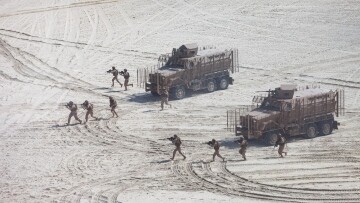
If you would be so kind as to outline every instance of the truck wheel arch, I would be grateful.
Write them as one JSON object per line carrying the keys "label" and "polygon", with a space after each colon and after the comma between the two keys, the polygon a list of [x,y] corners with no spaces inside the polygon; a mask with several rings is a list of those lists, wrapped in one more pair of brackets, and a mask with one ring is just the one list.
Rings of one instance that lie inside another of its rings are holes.
{"label": "truck wheel arch", "polygon": [[311,139],[316,137],[318,133],[318,129],[316,125],[312,123],[307,125],[306,124],[306,129],[304,137],[310,139]]}
{"label": "truck wheel arch", "polygon": [[268,132],[266,133],[264,138],[266,139],[264,140],[266,145],[270,146],[274,146],[277,140],[278,132],[279,131],[270,131],[272,132]]}
{"label": "truck wheel arch", "polygon": [[220,91],[221,90],[223,90],[228,88],[229,84],[229,78],[227,77],[224,77],[220,78],[218,83]]}
{"label": "truck wheel arch", "polygon": [[179,85],[174,87],[173,86],[171,93],[171,94],[173,98],[178,100],[183,99],[186,95],[186,91],[185,86],[181,85]]}
{"label": "truck wheel arch", "polygon": [[216,85],[217,87],[216,82],[216,81],[212,79],[208,80],[206,85],[208,93],[209,92],[214,92],[216,89]]}
{"label": "truck wheel arch", "polygon": [[155,91],[151,91],[151,94],[156,97],[160,96],[160,94]]}
{"label": "truck wheel arch", "polygon": [[333,129],[333,121],[331,120],[327,120],[329,121],[324,121],[319,123],[318,126],[319,131],[319,135],[328,135],[332,133]]}

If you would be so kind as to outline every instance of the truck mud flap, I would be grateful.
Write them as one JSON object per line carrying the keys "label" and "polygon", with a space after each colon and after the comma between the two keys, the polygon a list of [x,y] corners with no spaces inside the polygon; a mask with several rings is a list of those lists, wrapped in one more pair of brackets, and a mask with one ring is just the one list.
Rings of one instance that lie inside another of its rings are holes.
{"label": "truck mud flap", "polygon": [[240,136],[241,134],[241,127],[236,127],[235,130],[235,136]]}
{"label": "truck mud flap", "polygon": [[229,82],[228,80],[229,84],[233,85],[234,79],[231,77],[229,77]]}
{"label": "truck mud flap", "polygon": [[338,126],[340,126],[340,123],[336,121],[334,121],[333,124],[333,129],[338,129]]}

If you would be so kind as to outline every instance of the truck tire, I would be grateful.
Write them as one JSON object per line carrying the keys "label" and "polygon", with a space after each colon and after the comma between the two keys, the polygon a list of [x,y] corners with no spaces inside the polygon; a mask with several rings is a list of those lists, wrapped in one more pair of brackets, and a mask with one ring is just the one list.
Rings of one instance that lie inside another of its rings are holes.
{"label": "truck tire", "polygon": [[214,80],[209,80],[207,84],[207,91],[210,92],[214,92],[216,89],[216,84]]}
{"label": "truck tire", "polygon": [[266,133],[265,138],[265,144],[269,146],[274,146],[277,140],[278,132],[274,131],[275,132],[270,132]]}
{"label": "truck tire", "polygon": [[327,135],[331,134],[333,130],[333,126],[331,121],[323,121],[325,122],[321,122],[319,125],[319,130],[320,128],[319,133],[321,135]]}
{"label": "truck tire", "polygon": [[151,94],[156,97],[161,96],[155,91],[151,91]]}
{"label": "truck tire", "polygon": [[316,137],[318,130],[317,132],[317,128],[315,124],[309,124],[306,129],[306,131],[305,138],[312,139],[310,138],[314,138]]}
{"label": "truck tire", "polygon": [[227,89],[229,85],[229,83],[228,78],[221,78],[219,82],[219,89],[222,90]]}
{"label": "truck tire", "polygon": [[179,100],[184,98],[186,94],[186,92],[184,86],[178,86],[174,88],[173,96],[175,100],[176,99]]}

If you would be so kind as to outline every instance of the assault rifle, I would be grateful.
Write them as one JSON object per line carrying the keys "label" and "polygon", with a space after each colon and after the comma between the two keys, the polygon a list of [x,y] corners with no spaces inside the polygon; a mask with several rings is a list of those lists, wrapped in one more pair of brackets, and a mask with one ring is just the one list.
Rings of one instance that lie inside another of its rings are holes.
{"label": "assault rifle", "polygon": [[214,145],[213,144],[213,142],[212,141],[208,141],[208,142],[203,143],[206,144],[210,146]]}
{"label": "assault rifle", "polygon": [[169,137],[171,138],[167,138],[168,140],[173,141],[176,139],[173,137]]}

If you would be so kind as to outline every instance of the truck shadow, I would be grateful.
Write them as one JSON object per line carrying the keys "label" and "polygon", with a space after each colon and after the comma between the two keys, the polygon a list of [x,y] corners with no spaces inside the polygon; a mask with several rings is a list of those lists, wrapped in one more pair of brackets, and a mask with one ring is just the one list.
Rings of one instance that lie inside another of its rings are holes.
{"label": "truck shadow", "polygon": [[137,93],[139,94],[134,94],[129,96],[128,100],[129,102],[144,103],[150,103],[159,102],[160,104],[161,99],[160,101],[160,96],[153,96],[152,94],[148,93]]}
{"label": "truck shadow", "polygon": [[238,138],[235,139],[229,140],[220,140],[220,145],[228,149],[239,149],[240,147],[239,143],[234,141],[238,140]]}
{"label": "truck shadow", "polygon": [[[226,140],[220,140],[221,144],[221,146],[223,146],[228,149],[240,149],[240,144],[235,141],[240,139],[236,137],[237,138]],[[260,140],[249,140],[248,143],[248,147],[255,147],[259,148],[266,147],[273,147],[273,146],[265,144],[264,141]],[[295,137],[287,137],[286,139],[286,143],[290,143],[295,142],[302,140],[306,140],[311,141],[312,139],[311,139],[305,138],[301,136],[297,136]],[[315,139],[319,137],[321,136],[319,136],[314,138],[312,138]]]}
{"label": "truck shadow", "polygon": [[[150,93],[149,92],[145,92],[143,93],[139,93],[131,95],[128,100],[129,102],[144,103],[148,103],[159,102],[160,104],[161,98],[160,96],[154,96]],[[212,94],[210,93],[209,93],[205,90],[200,90],[195,92],[193,91],[188,91],[187,94],[184,99],[188,99],[188,98],[200,96],[204,94]],[[168,102],[173,102],[178,100],[176,99],[174,99],[170,97]],[[118,92],[116,91],[109,91],[106,93],[114,92]]]}

